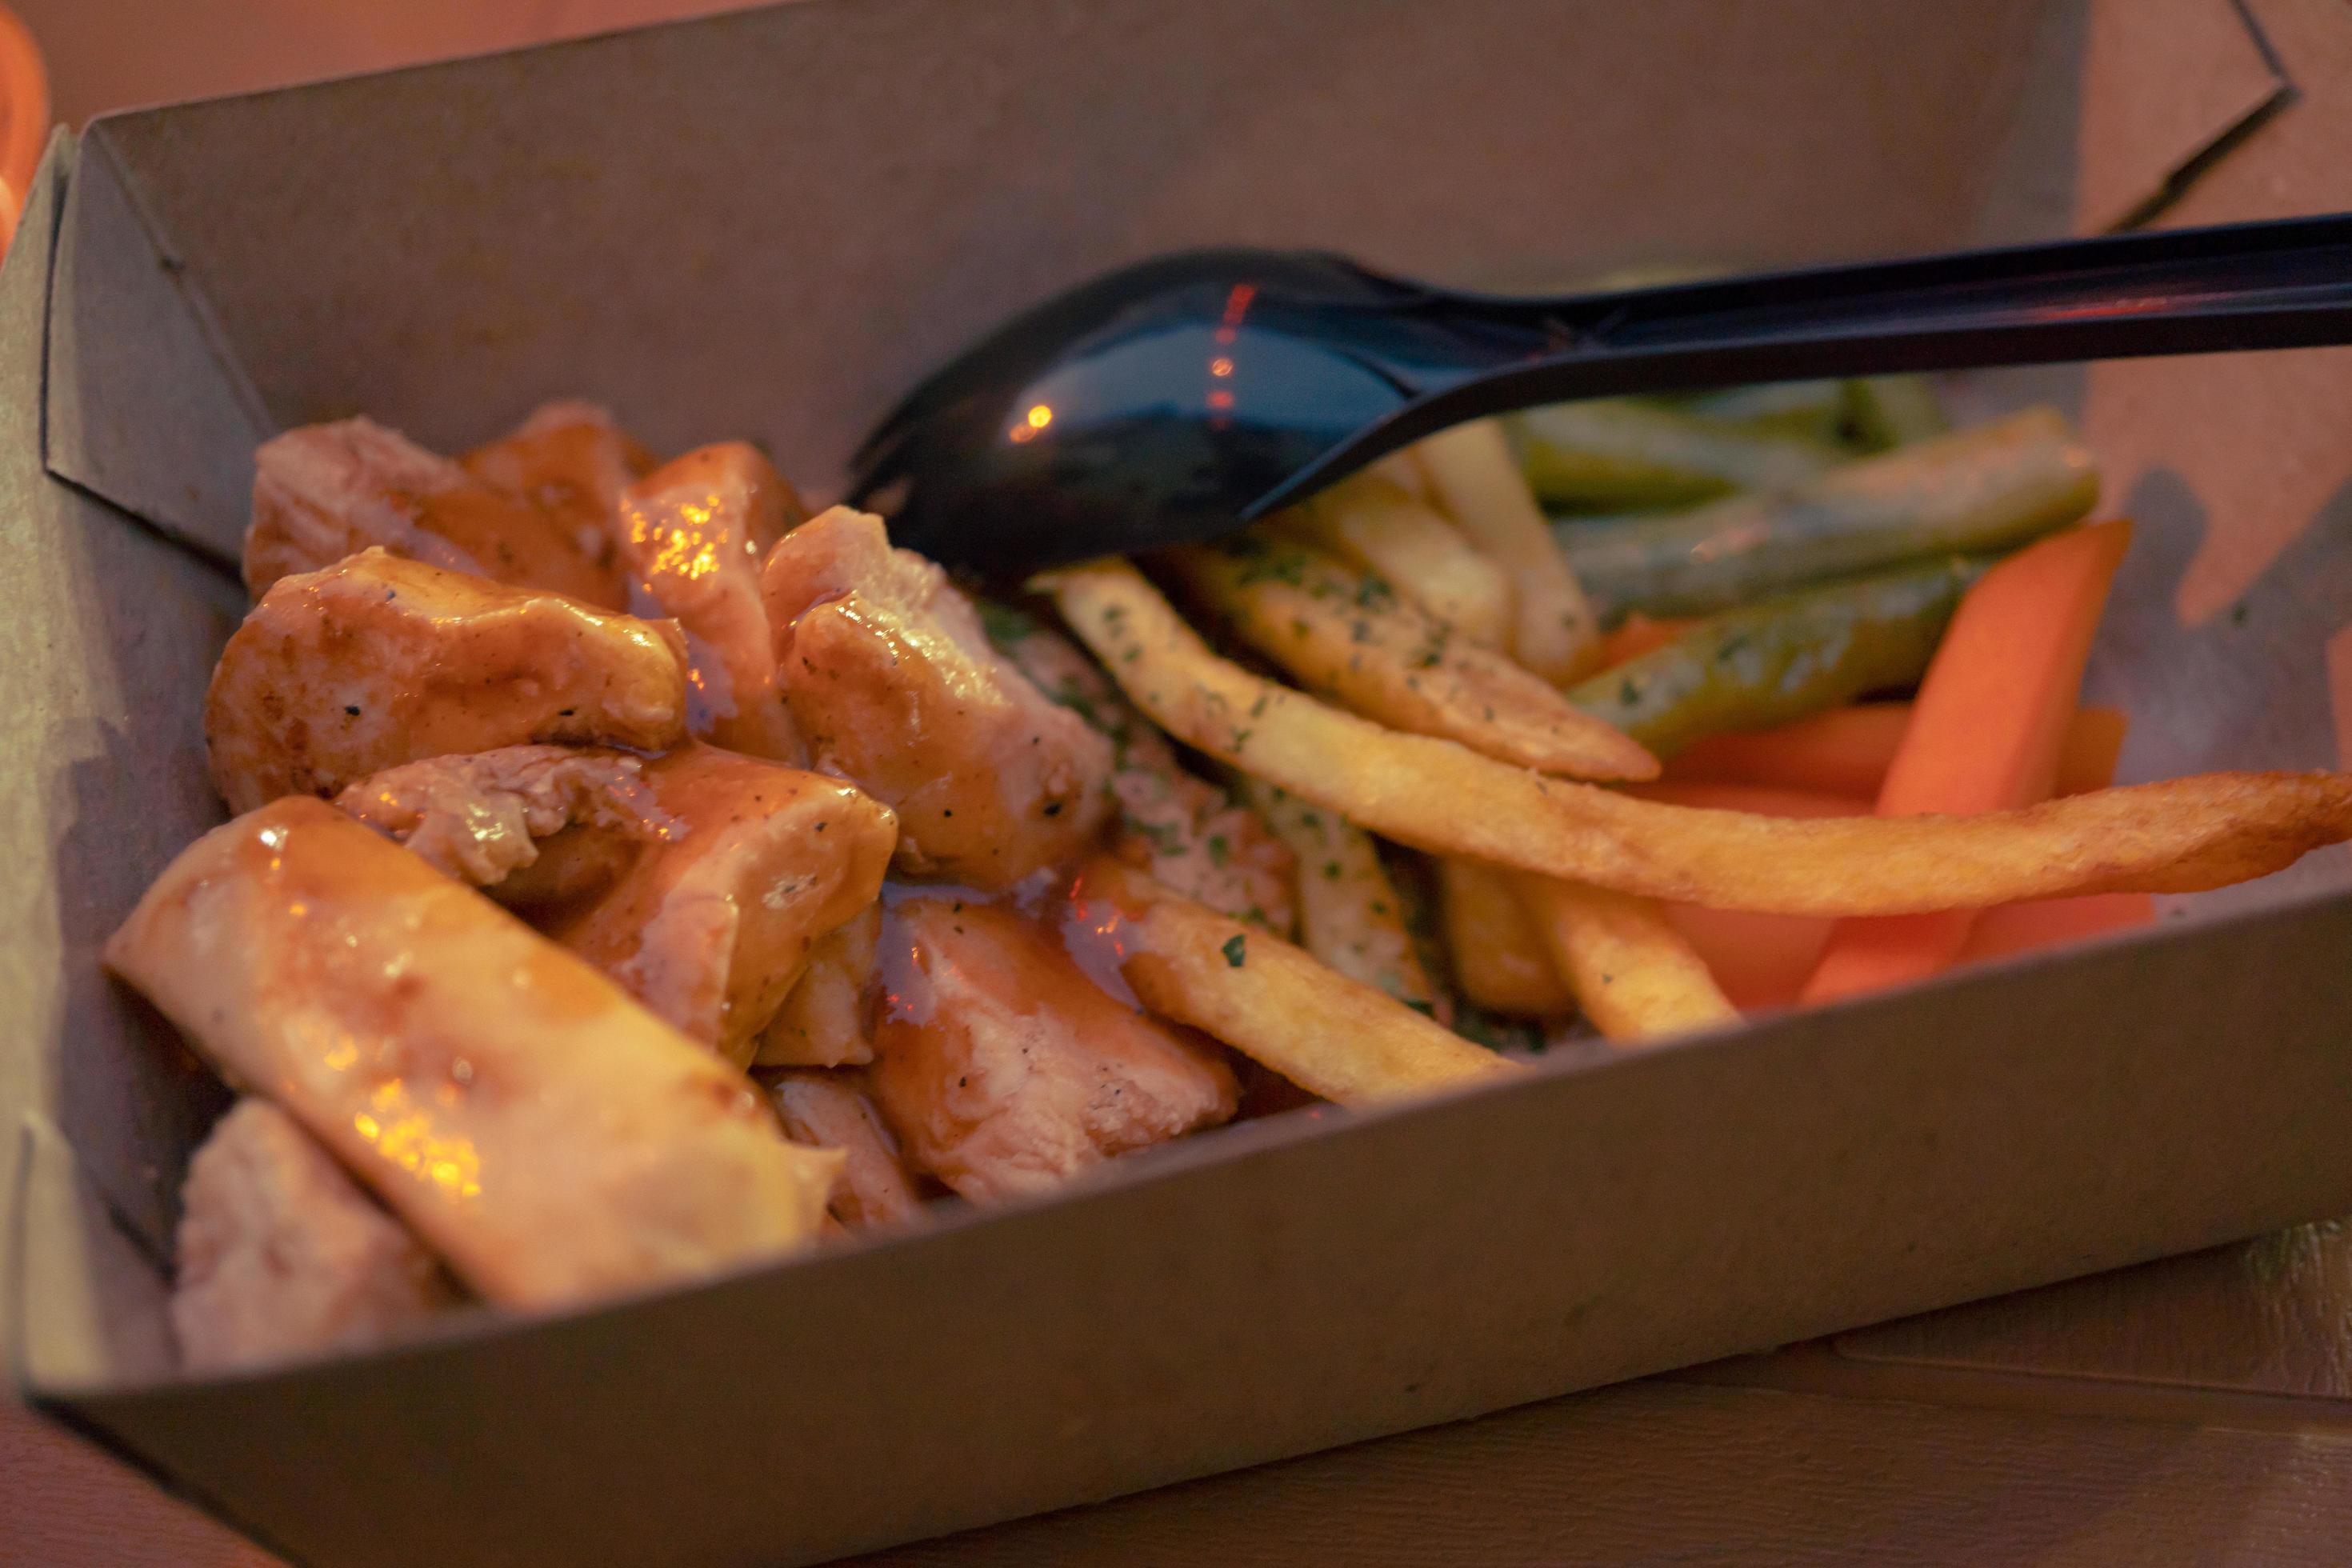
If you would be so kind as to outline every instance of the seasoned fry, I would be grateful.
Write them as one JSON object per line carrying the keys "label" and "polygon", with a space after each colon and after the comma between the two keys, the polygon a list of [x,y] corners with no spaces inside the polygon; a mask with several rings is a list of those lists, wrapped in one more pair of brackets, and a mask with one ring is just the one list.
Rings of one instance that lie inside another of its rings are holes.
{"label": "seasoned fry", "polygon": [[156,881],[104,950],[107,965],[147,995],[236,1084],[267,1093],[488,1299],[509,1307],[555,1307],[710,1272],[787,1251],[816,1236],[839,1157],[787,1143],[751,1080],[631,1001],[617,986],[492,903],[321,801],[290,797],[240,817],[198,839]]}
{"label": "seasoned fry", "polygon": [[1520,898],[1536,918],[1559,972],[1566,977],[1582,1012],[1610,1041],[1623,1045],[1736,1021],[1738,1016],[1696,952],[1651,900],[1523,873],[1512,879]]}
{"label": "seasoned fry", "polygon": [[1403,906],[1370,836],[1337,814],[1311,805],[1260,780],[1244,779],[1242,795],[1297,859],[1300,944],[1340,974],[1377,988],[1432,1017],[1442,1017],[1445,1004],[1423,967],[1404,921]]}
{"label": "seasoned fry", "polygon": [[404,763],[532,742],[608,743],[655,751],[684,738],[687,680],[674,626],[603,611],[549,592],[512,587],[370,549],[320,571],[279,579],[227,642],[206,696],[205,730],[213,780],[233,813],[289,794],[333,794],[365,776]]}
{"label": "seasoned fry", "polygon": [[1242,638],[1313,690],[1395,729],[1451,739],[1500,760],[1573,777],[1616,780],[1654,778],[1658,761],[1611,723],[1579,710],[1557,689],[1507,657],[1471,642],[1395,593],[1385,579],[1344,565],[1320,552],[1278,536],[1171,552],[1168,563]]}
{"label": "seasoned fry", "polygon": [[1503,569],[1514,593],[1514,617],[1506,646],[1519,662],[1555,685],[1575,679],[1593,664],[1599,630],[1597,620],[1570,565],[1551,533],[1496,420],[1481,419],[1460,425],[1423,440],[1416,449],[1433,492],[1444,512],[1480,552]]}
{"label": "seasoned fry", "polygon": [[1466,1000],[1477,1008],[1517,1016],[1547,1017],[1566,1016],[1575,1010],[1575,997],[1553,963],[1541,931],[1512,886],[1509,873],[1471,859],[1449,857],[1438,862],[1443,924],[1452,978]]}
{"label": "seasoned fry", "polygon": [[1402,487],[1367,472],[1347,478],[1277,519],[1280,527],[1386,580],[1439,620],[1473,642],[1493,648],[1507,646],[1515,604],[1510,582],[1500,565],[1481,553],[1445,517]]}
{"label": "seasoned fry", "polygon": [[1223,912],[1287,937],[1296,927],[1297,858],[1255,813],[1221,787],[1184,769],[1166,737],[1139,713],[1084,651],[1025,614],[991,601],[981,604],[992,644],[1055,701],[1076,713],[1113,744],[1110,790],[1119,811],[1113,848],[1119,857],[1174,889]]}
{"label": "seasoned fry", "polygon": [[1139,706],[1182,741],[1400,843],[1656,898],[1785,913],[1901,913],[2096,891],[2193,891],[2280,870],[2314,847],[2352,837],[2352,775],[2325,773],[2220,773],[2098,792],[1986,816],[1783,820],[1653,803],[1501,764],[1450,742],[1388,731],[1255,676],[1214,656],[1132,566],[1110,561],[1046,574],[1040,582]]}
{"label": "seasoned fry", "polygon": [[1065,931],[1076,945],[1090,935],[1101,944],[1095,960],[1116,970],[1147,1010],[1209,1034],[1318,1095],[1342,1104],[1362,1104],[1412,1096],[1516,1070],[1513,1063],[1468,1042],[1377,990],[1339,974],[1302,950],[1181,897],[1107,856],[1087,864],[1074,889],[1074,917]]}

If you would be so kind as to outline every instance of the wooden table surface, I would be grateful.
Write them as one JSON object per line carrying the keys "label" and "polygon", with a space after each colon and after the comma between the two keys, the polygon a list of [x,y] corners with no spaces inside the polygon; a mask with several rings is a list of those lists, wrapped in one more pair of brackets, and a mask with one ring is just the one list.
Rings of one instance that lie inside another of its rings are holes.
{"label": "wooden table surface", "polygon": [[[871,1564],[1465,1563],[1784,1559],[1837,1563],[2339,1563],[2352,1560],[2352,1235],[2318,1227],[1393,1439],[885,1553]],[[58,110],[73,121],[116,105],[219,92],[723,7],[723,0],[15,0],[50,56]],[[266,1568],[275,1562],[96,1452],[0,1401],[0,1563],[60,1568]],[[2191,190],[2180,216],[2201,221],[2352,206],[2352,7],[2341,0],[2248,0],[2299,99]],[[2084,148],[2143,146],[2146,106],[2174,101],[2183,38],[2212,36],[2222,0],[2092,0]],[[2211,574],[2259,573],[2282,542],[2218,537]],[[2327,407],[2352,407],[2352,363],[2326,372]],[[2258,384],[2210,404],[2260,424]],[[2146,429],[2157,450],[2195,448],[2190,433]]]}

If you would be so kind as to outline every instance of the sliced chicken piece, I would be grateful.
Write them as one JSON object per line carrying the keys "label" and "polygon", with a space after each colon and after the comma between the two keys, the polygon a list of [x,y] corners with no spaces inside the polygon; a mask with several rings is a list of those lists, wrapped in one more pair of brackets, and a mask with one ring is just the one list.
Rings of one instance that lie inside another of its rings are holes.
{"label": "sliced chicken piece", "polygon": [[205,722],[213,780],[234,813],[289,794],[331,795],[369,775],[404,763],[530,742],[608,743],[655,751],[684,737],[687,680],[675,626],[605,612],[548,592],[511,587],[370,549],[321,571],[286,578],[273,586],[226,645],[208,691]]}
{"label": "sliced chicken piece", "polygon": [[1069,860],[1088,844],[1106,814],[1111,746],[1073,713],[1053,703],[990,646],[972,605],[932,562],[889,545],[881,519],[838,506],[786,535],[765,563],[763,588],[786,696],[818,768],[855,780],[899,811],[899,868],[908,874],[1002,889],[1040,868]]}
{"label": "sliced chicken piece", "polygon": [[991,605],[988,623],[992,641],[1049,698],[1077,713],[1110,741],[1115,753],[1110,786],[1119,812],[1112,847],[1120,858],[1194,900],[1288,938],[1296,925],[1297,858],[1251,806],[1184,768],[1165,735],[1139,713],[1087,655],[1072,641],[1020,613]]}
{"label": "sliced chicken piece", "polygon": [[657,458],[620,427],[607,410],[591,402],[566,400],[543,404],[508,436],[463,454],[457,461],[469,474],[558,518],[579,535],[600,542],[599,560],[608,564],[616,560],[613,523],[621,490],[656,468]]}
{"label": "sliced chicken piece", "polygon": [[865,1091],[856,1073],[797,1070],[784,1073],[768,1083],[769,1092],[788,1136],[799,1143],[840,1151],[845,1160],[829,1210],[845,1226],[856,1228],[909,1221],[922,1215],[922,1200],[893,1140]]}
{"label": "sliced chicken piece", "polygon": [[876,1029],[877,1065],[868,1073],[874,1099],[911,1163],[975,1202],[999,1201],[1042,1191],[1111,1157],[1230,1120],[1239,1098],[1234,1077],[1215,1047],[1153,1020],[1099,987],[1074,961],[1053,931],[1014,910],[936,893],[898,897],[887,910],[880,966],[887,1001]]}
{"label": "sliced chicken piece", "polygon": [[186,1370],[200,1375],[336,1350],[374,1347],[457,1302],[458,1298],[436,1260],[404,1226],[365,1194],[299,1124],[267,1101],[246,1098],[223,1117],[190,1162],[177,1237],[178,1269],[169,1311]]}
{"label": "sliced chicken piece", "polygon": [[817,1236],[839,1158],[786,1142],[755,1084],[638,1005],[607,978],[481,896],[319,799],[277,800],[204,836],[168,867],[105,948],[106,963],[170,1017],[231,1082],[277,1101],[486,1299],[524,1309],[575,1305],[608,1292],[684,1279],[785,1252]]}
{"label": "sliced chicken piece", "polygon": [[798,981],[816,941],[875,901],[892,852],[896,824],[888,808],[844,781],[694,743],[647,763],[643,776],[671,827],[661,841],[646,845],[627,870],[591,903],[549,924],[551,934],[602,969],[660,1017],[740,1065],[751,1061],[756,1040]]}
{"label": "sliced chicken piece", "polygon": [[675,617],[686,636],[689,678],[689,726],[693,733],[732,750],[798,764],[806,757],[776,679],[776,649],[761,595],[761,561],[786,531],[804,518],[797,494],[761,453],[743,443],[725,443],[689,451],[627,488],[617,502],[618,540],[630,571],[634,604],[641,614]]}
{"label": "sliced chicken piece", "polygon": [[579,829],[566,844],[585,845],[591,837],[615,847],[613,855],[560,854],[555,874],[526,879],[524,903],[541,903],[594,891],[625,868],[635,844],[658,839],[682,826],[663,812],[641,773],[642,759],[605,749],[526,745],[467,755],[436,757],[387,769],[346,788],[334,798],[337,807],[412,850],[445,874],[500,895],[513,873],[540,865],[542,843],[569,829]]}
{"label": "sliced chicken piece", "polygon": [[257,599],[282,576],[320,570],[373,545],[434,566],[557,593],[611,610],[626,608],[626,588],[617,566],[610,528],[600,520],[559,514],[486,482],[457,465],[363,417],[291,430],[264,444],[257,452],[253,513],[245,542],[246,584]]}
{"label": "sliced chicken piece", "polygon": [[876,979],[877,947],[881,927],[881,910],[877,902],[817,940],[803,974],[760,1037],[754,1060],[756,1066],[824,1068],[864,1065],[874,1059],[866,1023],[866,999]]}

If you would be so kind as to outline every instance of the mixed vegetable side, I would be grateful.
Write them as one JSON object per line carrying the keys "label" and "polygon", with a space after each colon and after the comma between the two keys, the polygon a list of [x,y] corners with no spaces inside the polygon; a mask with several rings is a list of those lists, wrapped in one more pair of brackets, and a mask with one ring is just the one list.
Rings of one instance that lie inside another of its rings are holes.
{"label": "mixed vegetable side", "polygon": [[244,1096],[191,1165],[173,1316],[190,1366],[205,1370],[373,1342],[465,1302],[553,1308],[772,1258],[842,1230],[919,1225],[932,1205],[1034,1196],[1108,1161],[1249,1116],[1376,1102],[1505,1077],[1573,1037],[1622,1048],[2147,921],[2150,896],[2259,877],[2352,831],[2352,779],[2327,773],[2225,773],[2112,789],[2123,718],[2077,705],[2082,674],[2129,525],[2090,522],[2097,474],[2059,415],[2040,409],[1949,432],[1924,384],[1809,383],[1562,406],[1447,430],[1234,537],[1142,561],[1100,560],[986,595],[889,542],[886,520],[840,506],[814,514],[756,448],[729,442],[660,462],[590,405],[550,405],[509,436],[451,461],[362,419],[289,432],[260,449],[245,569],[257,605],[225,649],[206,704],[212,776],[236,817],[179,857],[106,951]]}

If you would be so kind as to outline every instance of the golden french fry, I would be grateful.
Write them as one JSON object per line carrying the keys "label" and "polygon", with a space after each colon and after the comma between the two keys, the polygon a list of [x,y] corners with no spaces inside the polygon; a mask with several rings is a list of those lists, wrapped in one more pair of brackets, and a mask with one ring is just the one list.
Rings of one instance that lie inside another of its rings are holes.
{"label": "golden french fry", "polygon": [[1521,900],[1538,925],[1559,973],[1565,976],[1583,1014],[1613,1043],[1631,1044],[1734,1021],[1738,1017],[1703,962],[1652,900],[1593,887],[1521,874],[1512,879]]}
{"label": "golden french fry", "polygon": [[1467,1041],[1370,986],[1348,978],[1301,949],[1176,894],[1109,857],[1096,857],[1080,872],[1065,935],[1076,942],[1099,937],[1104,953],[1147,1011],[1205,1032],[1315,1094],[1345,1105],[1389,1100],[1517,1070],[1515,1064]]}
{"label": "golden french fry", "polygon": [[1109,560],[1043,576],[1066,620],[1143,710],[1180,740],[1402,844],[1655,898],[1777,913],[1836,915],[1918,912],[2099,891],[2182,892],[2218,887],[2277,871],[2314,847],[2352,837],[2352,775],[2329,773],[2215,773],[2074,795],[2028,808],[1978,816],[1790,819],[1661,804],[1503,764],[1448,741],[1399,733],[1319,703],[1217,658],[1130,564]]}
{"label": "golden french fry", "polygon": [[1599,626],[1582,588],[1559,549],[1497,421],[1484,418],[1454,426],[1421,441],[1415,450],[1440,508],[1480,552],[1503,569],[1515,593],[1515,612],[1506,646],[1518,661],[1555,685],[1579,679],[1595,663]]}
{"label": "golden french fry", "polygon": [[1365,472],[1349,477],[1279,517],[1282,526],[1356,564],[1381,576],[1440,620],[1476,644],[1499,647],[1507,643],[1513,608],[1512,585],[1500,566],[1479,552],[1443,515],[1395,483]]}
{"label": "golden french fry", "polygon": [[1309,952],[1348,978],[1370,985],[1432,1017],[1439,1016],[1440,995],[1423,969],[1404,921],[1402,902],[1370,836],[1339,815],[1302,800],[1258,779],[1243,779],[1242,796],[1297,858],[1300,941]]}
{"label": "golden french fry", "polygon": [[1510,658],[1471,642],[1397,594],[1386,579],[1345,565],[1328,555],[1278,534],[1172,552],[1168,563],[1244,640],[1313,689],[1365,716],[1405,731],[1449,738],[1500,760],[1564,775],[1597,779],[1654,778],[1658,761],[1622,731],[1575,707],[1557,689]]}
{"label": "golden french fry", "polygon": [[1508,879],[1512,874],[1473,860],[1448,857],[1438,863],[1444,931],[1454,984],[1467,1000],[1480,1009],[1519,1016],[1559,1016],[1575,1011],[1575,996],[1555,965],[1540,931]]}
{"label": "golden french fry", "polygon": [[1367,465],[1363,472],[1398,487],[1421,504],[1433,507],[1436,504],[1430,489],[1429,478],[1413,447],[1406,447],[1391,452]]}

